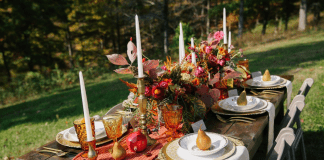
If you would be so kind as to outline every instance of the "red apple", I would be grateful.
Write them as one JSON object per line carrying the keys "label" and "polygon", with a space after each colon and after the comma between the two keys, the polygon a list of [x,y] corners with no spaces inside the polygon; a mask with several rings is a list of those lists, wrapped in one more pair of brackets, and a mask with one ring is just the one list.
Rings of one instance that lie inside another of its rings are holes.
{"label": "red apple", "polygon": [[128,136],[126,140],[128,148],[133,152],[140,152],[144,150],[146,148],[147,144],[147,140],[145,135],[141,133],[141,131],[139,130],[135,132],[134,132]]}

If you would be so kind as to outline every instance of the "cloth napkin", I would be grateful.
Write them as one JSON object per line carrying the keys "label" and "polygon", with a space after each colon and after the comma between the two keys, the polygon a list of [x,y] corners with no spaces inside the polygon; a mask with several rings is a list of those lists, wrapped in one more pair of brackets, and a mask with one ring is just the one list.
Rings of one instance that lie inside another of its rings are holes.
{"label": "cloth napkin", "polygon": [[275,109],[274,105],[270,102],[266,102],[268,103],[267,106],[265,110],[268,112],[269,116],[269,124],[268,137],[268,141],[267,152],[269,152],[273,144],[274,136],[274,123],[275,113]]}

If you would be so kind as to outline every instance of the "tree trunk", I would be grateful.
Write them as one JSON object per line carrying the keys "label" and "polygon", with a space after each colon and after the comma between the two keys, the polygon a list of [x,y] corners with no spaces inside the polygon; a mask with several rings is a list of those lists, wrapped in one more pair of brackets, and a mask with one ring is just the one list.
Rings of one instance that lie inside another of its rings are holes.
{"label": "tree trunk", "polygon": [[168,43],[168,0],[164,0],[164,8],[163,12],[164,24],[164,53],[166,57],[168,54],[168,48],[169,44]]}
{"label": "tree trunk", "polygon": [[284,19],[285,23],[285,31],[289,30],[288,29],[288,25],[290,14],[290,8],[289,10],[290,6],[289,4],[290,4],[289,0],[284,0],[285,10],[285,15]]}
{"label": "tree trunk", "polygon": [[206,22],[207,20],[206,25],[206,35],[208,36],[209,35],[210,25],[209,11],[210,7],[210,0],[207,0],[207,13]]}
{"label": "tree trunk", "polygon": [[244,20],[243,16],[244,10],[244,0],[240,0],[240,7],[239,16],[238,31],[238,38],[242,38],[243,30],[243,24]]}
{"label": "tree trunk", "polygon": [[[203,2],[201,12],[201,17],[205,16],[204,15],[205,7]],[[205,36],[204,35],[204,29],[203,28],[205,27],[200,27],[201,29],[201,37]],[[203,19],[201,20],[203,21]],[[203,22],[201,23],[203,24]]]}
{"label": "tree trunk", "polygon": [[5,68],[7,75],[7,81],[10,82],[11,82],[12,78],[11,80],[12,75],[11,75],[9,66],[6,55],[5,56],[5,52],[4,48],[1,48],[2,55]]}
{"label": "tree trunk", "polygon": [[279,23],[278,12],[276,12],[275,17],[275,28],[274,32],[276,35],[279,31]]}
{"label": "tree trunk", "polygon": [[268,21],[269,11],[270,9],[269,8],[270,6],[269,1],[266,1],[264,5],[264,14],[263,25],[262,34],[263,36],[266,32],[266,29]]}
{"label": "tree trunk", "polygon": [[[117,37],[117,53],[120,54],[120,46],[121,48],[120,43],[120,31],[119,22],[119,18],[118,11],[116,13],[116,23]],[[116,9],[118,10],[118,0],[116,0],[115,3]]]}
{"label": "tree trunk", "polygon": [[71,70],[73,67],[73,57],[72,59],[73,53],[71,38],[71,35],[69,30],[69,26],[67,26],[66,29],[66,38],[67,44],[69,55],[69,65]]}
{"label": "tree trunk", "polygon": [[307,9],[306,0],[301,0],[299,14],[299,21],[298,30],[300,31],[304,31],[306,29],[307,17]]}

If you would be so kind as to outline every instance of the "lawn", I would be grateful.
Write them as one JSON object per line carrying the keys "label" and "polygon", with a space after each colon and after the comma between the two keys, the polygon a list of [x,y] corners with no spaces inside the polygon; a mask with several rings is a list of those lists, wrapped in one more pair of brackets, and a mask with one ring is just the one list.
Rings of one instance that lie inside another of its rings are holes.
{"label": "lawn", "polygon": [[[303,81],[310,76],[316,81],[306,98],[306,106],[301,115],[307,154],[308,159],[322,159],[321,151],[324,149],[324,118],[324,110],[322,109],[324,105],[324,37],[324,31],[313,31],[302,34],[297,37],[285,38],[275,41],[251,47],[244,48],[244,53],[250,61],[250,70],[253,71],[269,69],[271,74],[292,74],[296,77],[293,83],[293,97],[295,96]],[[75,87],[70,89],[58,91],[45,95],[40,98],[5,107],[0,109],[0,144],[2,148],[0,151],[0,158],[9,157],[18,157],[41,145],[53,140],[58,132],[72,126],[73,120],[83,116],[81,97],[79,87]],[[117,79],[120,78],[135,82],[135,79],[130,76],[112,74],[109,78],[96,83],[94,82],[86,84],[89,107],[91,116],[104,114],[113,106],[121,102],[127,97],[128,93],[127,87]]]}

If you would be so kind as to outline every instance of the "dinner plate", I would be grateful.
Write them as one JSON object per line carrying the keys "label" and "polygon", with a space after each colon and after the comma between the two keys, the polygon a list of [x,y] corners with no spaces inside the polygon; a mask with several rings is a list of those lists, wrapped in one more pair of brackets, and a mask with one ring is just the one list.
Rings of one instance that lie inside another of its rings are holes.
{"label": "dinner plate", "polygon": [[280,79],[280,77],[275,75],[271,75],[270,78],[271,76],[271,80],[269,81],[263,81],[262,78],[264,76],[260,76],[253,78],[254,83],[255,82],[260,82],[261,84],[261,86],[266,86],[271,85],[277,83]]}
{"label": "dinner plate", "polygon": [[275,83],[267,85],[262,84],[260,81],[255,81],[252,79],[247,80],[245,83],[249,86],[253,87],[266,88],[278,86],[283,85],[287,82],[287,80],[283,78],[280,78],[279,81],[278,81]]}
{"label": "dinner plate", "polygon": [[196,133],[188,134],[180,138],[179,142],[178,143],[180,147],[181,148],[189,152],[193,155],[200,156],[205,156],[213,154],[223,149],[228,143],[228,139],[219,134],[210,132],[204,132],[210,137],[211,141],[211,147],[207,150],[201,150],[197,147],[196,142],[198,134]]}
{"label": "dinner plate", "polygon": [[[71,128],[69,128],[65,130],[60,132],[56,135],[56,141],[60,144],[64,146],[75,148],[81,148],[81,146],[79,142],[73,142],[65,139],[63,136],[65,132],[69,132],[69,129]],[[96,141],[96,145],[99,145],[112,141],[112,139],[110,139],[107,137],[97,140]],[[122,134],[125,134],[127,132],[127,128],[124,126],[122,126]]]}
{"label": "dinner plate", "polygon": [[250,96],[246,96],[247,101],[247,105],[239,105],[237,104],[237,100],[239,96],[233,96],[220,101],[219,104],[220,107],[226,110],[233,111],[240,111],[249,110],[254,107],[259,103],[260,103],[260,99],[256,97]]}
{"label": "dinner plate", "polygon": [[[267,102],[256,97],[255,98],[259,99],[260,102],[257,105],[250,109],[246,110],[236,110],[235,108],[225,104],[222,104],[226,101],[221,101],[219,102],[219,106],[224,110],[232,112],[241,113],[246,113],[258,111],[263,110],[265,107],[266,109],[267,103]],[[225,106],[226,107],[221,107],[221,106]]]}
{"label": "dinner plate", "polygon": [[[97,140],[107,137],[104,126],[102,122],[103,121],[96,121],[94,122],[95,128],[95,136],[96,140]],[[79,142],[79,139],[78,138],[74,127],[72,127],[68,129],[66,133],[65,131],[63,134],[63,138],[69,141],[74,142]]]}

